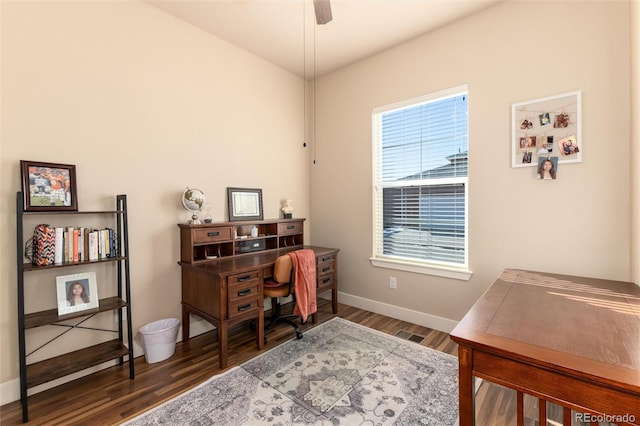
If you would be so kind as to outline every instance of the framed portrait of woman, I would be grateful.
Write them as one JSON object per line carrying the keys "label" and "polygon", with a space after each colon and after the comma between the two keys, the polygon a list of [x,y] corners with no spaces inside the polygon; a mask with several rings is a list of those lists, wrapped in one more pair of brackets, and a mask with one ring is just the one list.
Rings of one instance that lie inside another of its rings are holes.
{"label": "framed portrait of woman", "polygon": [[58,309],[58,315],[60,316],[93,309],[97,309],[99,305],[96,277],[95,271],[83,273],[61,276],[57,276],[56,280]]}

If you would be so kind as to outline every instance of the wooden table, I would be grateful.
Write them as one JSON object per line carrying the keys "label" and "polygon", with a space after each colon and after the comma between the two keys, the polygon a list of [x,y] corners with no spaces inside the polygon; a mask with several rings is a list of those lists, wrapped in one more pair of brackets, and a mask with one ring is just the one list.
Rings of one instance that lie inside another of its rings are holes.
{"label": "wooden table", "polygon": [[[194,314],[206,320],[218,329],[219,355],[219,365],[222,370],[227,367],[227,352],[228,330],[231,326],[252,319],[256,319],[256,344],[259,350],[264,348],[264,329],[263,282],[265,278],[272,276],[275,261],[278,257],[290,251],[304,248],[314,250],[316,260],[317,294],[332,291],[332,311],[335,315],[338,309],[337,258],[338,249],[310,246],[264,251],[195,264],[180,262],[182,269],[182,321],[183,341],[190,339],[190,315]],[[315,312],[312,316],[312,323],[318,322]]]}
{"label": "wooden table", "polygon": [[523,405],[523,393],[539,398],[539,424],[546,425],[546,400],[564,406],[564,425],[571,425],[572,409],[576,419],[596,425],[598,420],[619,424],[640,425],[640,288],[632,283],[508,269],[504,271],[453,330],[451,337],[459,346],[460,426],[475,425],[474,390],[474,376],[517,390],[518,425],[524,424]]}

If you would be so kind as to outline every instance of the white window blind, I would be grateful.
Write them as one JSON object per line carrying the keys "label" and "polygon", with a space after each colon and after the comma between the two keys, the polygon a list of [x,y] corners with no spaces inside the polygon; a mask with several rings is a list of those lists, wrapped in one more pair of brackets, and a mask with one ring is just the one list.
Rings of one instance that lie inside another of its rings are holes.
{"label": "white window blind", "polygon": [[384,259],[442,268],[467,268],[468,262],[467,238],[468,160],[468,95],[466,86],[456,88],[396,104],[378,108],[373,113],[373,170],[374,252],[373,259]]}

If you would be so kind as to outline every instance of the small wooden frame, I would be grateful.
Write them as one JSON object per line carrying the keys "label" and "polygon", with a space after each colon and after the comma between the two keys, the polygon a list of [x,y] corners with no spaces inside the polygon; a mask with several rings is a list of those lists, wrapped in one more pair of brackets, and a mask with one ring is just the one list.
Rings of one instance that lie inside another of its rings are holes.
{"label": "small wooden frame", "polygon": [[78,211],[75,165],[59,164],[20,160],[24,201],[24,211]]}
{"label": "small wooden frame", "polygon": [[229,221],[258,220],[263,220],[263,212],[262,189],[240,188],[227,188],[228,201]]}

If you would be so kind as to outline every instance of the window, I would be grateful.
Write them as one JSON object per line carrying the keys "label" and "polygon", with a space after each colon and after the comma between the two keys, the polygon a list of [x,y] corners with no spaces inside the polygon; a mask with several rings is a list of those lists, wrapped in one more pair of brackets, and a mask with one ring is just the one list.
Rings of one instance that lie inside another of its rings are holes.
{"label": "window", "polygon": [[465,279],[469,279],[467,238],[468,232],[467,208],[468,190],[468,97],[466,85],[453,89],[375,109],[373,113],[373,179],[374,243],[372,263],[377,266]]}

